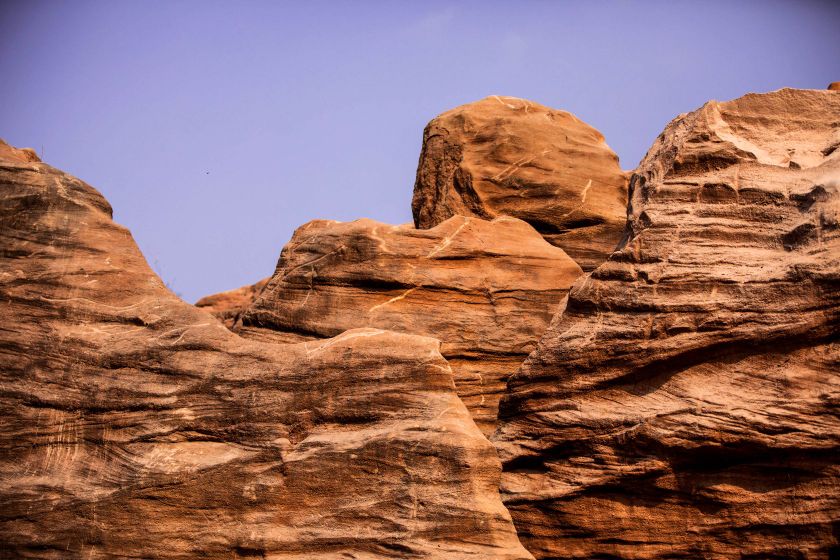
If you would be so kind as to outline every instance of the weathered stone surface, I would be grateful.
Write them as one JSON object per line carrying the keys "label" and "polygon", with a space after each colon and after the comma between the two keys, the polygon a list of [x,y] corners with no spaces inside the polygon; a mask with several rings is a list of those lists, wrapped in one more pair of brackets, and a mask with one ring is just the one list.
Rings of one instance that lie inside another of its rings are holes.
{"label": "weathered stone surface", "polygon": [[840,90],[840,81],[836,82],[832,82],[831,85],[830,83],[827,89],[831,90],[836,91]]}
{"label": "weathered stone surface", "polygon": [[787,90],[712,103],[672,121],[650,150],[631,180],[630,235],[619,251],[571,289],[567,307],[511,382],[501,404],[499,429],[494,438],[504,461],[503,494],[524,545],[539,558],[833,558],[837,553],[840,518],[840,416],[840,327],[840,192],[840,92]]}
{"label": "weathered stone surface", "polygon": [[30,148],[16,148],[7,144],[4,140],[0,139],[0,159],[3,159],[12,161],[25,163],[28,162],[40,162],[40,159],[35,151]]}
{"label": "weathered stone surface", "polygon": [[492,447],[476,427],[455,392],[451,372],[432,339],[371,329],[353,330],[332,339],[293,345],[263,343],[239,338],[210,315],[177,299],[151,271],[127,230],[112,222],[110,205],[93,188],[49,166],[0,151],[0,523],[0,556],[20,558],[407,558],[528,558],[498,497],[499,464]]}
{"label": "weathered stone surface", "polygon": [[439,338],[442,352],[452,366],[458,392],[481,428],[488,434],[495,428],[498,400],[510,375],[535,346],[571,285],[583,272],[562,250],[547,243],[529,224],[507,216],[490,221],[457,215],[431,229],[417,230],[410,225],[392,226],[366,219],[351,222],[313,221],[299,228],[282,252],[276,272],[254,303],[242,313],[236,329],[242,336],[288,342],[334,336],[351,328],[372,327]]}
{"label": "weathered stone surface", "polygon": [[195,303],[195,306],[212,314],[223,322],[228,328],[232,328],[240,312],[251,306],[270,278],[265,278],[255,284],[204,297]]}
{"label": "weathered stone surface", "polygon": [[530,223],[551,243],[562,248],[585,270],[591,270],[604,261],[620,241],[626,219],[626,176],[619,167],[618,159],[599,132],[570,113],[549,108],[530,101],[511,97],[492,96],[479,101],[458,107],[430,121],[425,130],[412,203],[415,225],[428,229],[455,215],[468,215],[490,219],[502,215],[514,216]]}

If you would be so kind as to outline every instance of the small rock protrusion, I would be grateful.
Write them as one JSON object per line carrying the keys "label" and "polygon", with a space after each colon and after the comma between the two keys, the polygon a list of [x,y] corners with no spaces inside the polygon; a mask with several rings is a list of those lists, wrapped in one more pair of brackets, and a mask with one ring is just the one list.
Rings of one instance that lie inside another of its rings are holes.
{"label": "small rock protrusion", "polygon": [[550,108],[531,101],[502,96],[492,96],[455,108],[436,117],[426,126],[411,206],[417,228],[428,229],[457,214],[488,219],[503,215],[519,218],[530,224],[550,243],[563,249],[586,271],[591,271],[609,257],[621,238],[626,220],[627,175],[620,168],[617,155],[607,145],[602,134],[570,113]]}

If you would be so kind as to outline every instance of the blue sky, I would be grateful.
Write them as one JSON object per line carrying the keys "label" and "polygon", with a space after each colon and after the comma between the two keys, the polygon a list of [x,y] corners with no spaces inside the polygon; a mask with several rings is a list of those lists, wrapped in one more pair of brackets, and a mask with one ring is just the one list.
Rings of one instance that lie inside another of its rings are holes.
{"label": "blue sky", "polygon": [[272,272],[281,249],[296,227],[314,218],[349,220],[365,216],[396,224],[410,221],[410,201],[423,127],[436,113],[493,94],[523,97],[572,112],[601,131],[627,170],[633,168],[670,118],[712,99],[730,99],[751,91],[770,91],[781,87],[822,88],[840,78],[840,2],[680,2],[512,2],[371,2],[59,1],[3,0],[0,8],[0,138],[43,152],[46,161],[78,176],[102,191],[115,208],[115,219],[130,228],[149,261],[167,283],[187,300],[250,283]]}

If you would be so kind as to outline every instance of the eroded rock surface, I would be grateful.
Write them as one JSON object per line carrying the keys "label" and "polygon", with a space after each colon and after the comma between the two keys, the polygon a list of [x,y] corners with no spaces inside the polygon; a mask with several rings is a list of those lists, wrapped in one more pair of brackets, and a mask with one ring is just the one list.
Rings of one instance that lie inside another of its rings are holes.
{"label": "eroded rock surface", "polygon": [[270,278],[266,278],[254,284],[204,297],[195,303],[195,306],[212,314],[218,318],[229,328],[233,327],[238,316],[241,312],[250,307]]}
{"label": "eroded rock surface", "polygon": [[1,139],[0,140],[0,159],[23,163],[30,162],[39,162],[41,161],[36,152],[30,148],[17,148],[10,145]]}
{"label": "eroded rock surface", "polygon": [[457,390],[481,428],[490,434],[495,426],[498,401],[507,379],[534,347],[572,284],[583,272],[562,250],[547,243],[531,226],[516,218],[504,217],[489,221],[456,215],[431,229],[417,230],[410,225],[392,226],[366,219],[351,222],[313,221],[299,228],[283,251],[275,273],[253,304],[242,313],[236,331],[247,337],[288,342],[334,336],[351,328],[372,327],[439,338],[442,352],[453,369]]}
{"label": "eroded rock surface", "polygon": [[92,187],[49,166],[3,148],[0,153],[0,543],[3,557],[52,558],[480,558],[528,558],[498,497],[499,463],[490,444],[479,431],[454,391],[451,371],[432,339],[371,329],[351,330],[336,338],[293,345],[262,343],[237,337],[209,314],[178,300],[151,271],[126,229],[112,222],[110,205]]}
{"label": "eroded rock surface", "polygon": [[840,418],[837,413],[840,400],[840,231],[837,224],[840,207],[840,93],[831,91],[783,90],[722,103],[712,102],[671,122],[644,159],[631,181],[630,235],[618,253],[572,288],[565,310],[512,381],[500,409],[500,427],[494,439],[504,462],[503,493],[524,545],[539,558],[833,558],[837,553],[840,518]]}
{"label": "eroded rock surface", "polygon": [[435,118],[425,128],[412,205],[415,224],[421,228],[430,228],[455,215],[479,216],[488,220],[504,214],[527,221],[551,243],[562,248],[585,270],[591,270],[604,261],[620,241],[626,219],[626,176],[619,167],[618,159],[599,132],[570,113],[549,108],[533,102],[512,97],[491,96],[480,101],[458,107]]}

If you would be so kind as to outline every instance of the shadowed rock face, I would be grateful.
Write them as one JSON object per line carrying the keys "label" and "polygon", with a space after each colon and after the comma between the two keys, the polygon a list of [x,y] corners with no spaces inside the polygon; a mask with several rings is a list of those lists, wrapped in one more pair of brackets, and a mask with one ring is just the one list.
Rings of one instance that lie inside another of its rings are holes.
{"label": "shadowed rock face", "polygon": [[263,343],[237,337],[209,314],[179,301],[152,273],[127,230],[111,221],[111,208],[98,192],[76,179],[0,144],[0,435],[0,549],[3,557],[56,558],[112,558],[134,556],[161,558],[528,558],[498,497],[499,465],[492,447],[480,433],[454,391],[451,371],[432,339],[371,329],[352,330],[332,339],[293,345]]}
{"label": "shadowed rock face", "polygon": [[722,103],[712,102],[669,123],[631,179],[628,237],[618,252],[570,291],[568,304],[512,381],[500,409],[500,427],[494,438],[504,464],[502,491],[524,545],[539,558],[826,558],[837,552],[840,495],[837,491],[840,449],[840,345],[838,339],[840,312],[840,149],[840,92],[785,90]]}
{"label": "shadowed rock face", "polygon": [[525,222],[505,216],[491,222],[457,215],[429,230],[417,230],[409,225],[393,226],[365,219],[347,223],[314,220],[298,229],[282,252],[277,270],[254,303],[244,310],[235,330],[244,337],[295,342],[333,336],[351,328],[372,327],[433,337],[442,341],[441,351],[452,367],[459,394],[482,429],[489,434],[495,428],[498,400],[510,375],[535,346],[571,285],[583,272],[562,250],[549,244]]}
{"label": "shadowed rock face", "polygon": [[513,216],[528,222],[551,243],[562,248],[587,272],[600,265],[619,243],[626,219],[626,177],[618,165],[618,159],[599,132],[567,112],[552,109],[527,100],[510,97],[492,96],[445,112],[430,122],[425,130],[412,203],[415,224],[421,228],[430,228],[455,215],[475,216],[490,219],[503,215]]}

